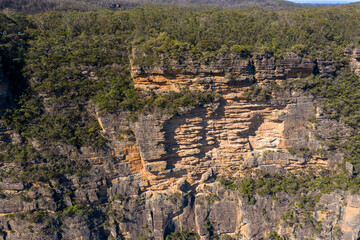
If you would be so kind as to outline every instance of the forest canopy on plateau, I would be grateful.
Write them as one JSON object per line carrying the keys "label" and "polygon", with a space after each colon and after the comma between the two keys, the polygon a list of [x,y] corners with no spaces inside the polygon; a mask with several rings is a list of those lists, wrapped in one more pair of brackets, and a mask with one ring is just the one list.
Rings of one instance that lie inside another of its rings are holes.
{"label": "forest canopy on plateau", "polygon": [[205,0],[129,0],[0,0],[0,10],[8,8],[28,13],[37,13],[56,10],[57,11],[71,10],[82,11],[96,11],[108,9],[115,10],[122,10],[142,6],[179,6],[200,9],[204,9],[214,7],[224,8],[225,7],[245,8],[254,7],[265,7],[271,9],[281,10],[292,8],[300,8],[305,6],[284,0]]}

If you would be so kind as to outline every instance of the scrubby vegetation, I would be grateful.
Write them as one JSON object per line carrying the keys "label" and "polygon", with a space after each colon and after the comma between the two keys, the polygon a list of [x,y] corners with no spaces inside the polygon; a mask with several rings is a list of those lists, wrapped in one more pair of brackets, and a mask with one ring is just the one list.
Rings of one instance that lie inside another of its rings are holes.
{"label": "scrubby vegetation", "polygon": [[199,236],[193,233],[187,232],[183,232],[177,231],[172,233],[166,237],[166,240],[195,240],[199,239]]}
{"label": "scrubby vegetation", "polygon": [[[242,11],[223,10],[223,11],[212,10],[196,12],[184,12],[179,9],[165,12],[153,9],[137,10],[137,14],[141,14],[135,26],[142,26],[141,31],[135,28],[136,40],[133,44],[135,50],[143,54],[138,54],[135,62],[144,65],[165,65],[170,59],[178,61],[188,58],[200,60],[205,63],[213,58],[230,54],[237,54],[245,58],[257,52],[270,54],[281,57],[281,53],[285,51],[292,51],[298,54],[320,57],[329,57],[338,58],[343,56],[343,49],[347,46],[357,46],[359,41],[357,37],[359,31],[356,26],[355,15],[359,14],[357,10],[344,7],[343,8],[315,9],[298,11],[276,12],[257,9]],[[346,19],[355,19],[347,24]],[[156,25],[149,24],[156,21]],[[144,31],[148,35],[142,35]]]}
{"label": "scrubby vegetation", "polygon": [[[321,221],[317,221],[314,217],[314,212],[320,209],[319,201],[322,194],[327,194],[336,192],[347,191],[354,193],[360,193],[359,183],[360,184],[359,176],[351,176],[347,170],[343,168],[336,173],[322,169],[312,169],[305,171],[288,172],[287,174],[271,174],[259,171],[255,175],[238,179],[217,179],[225,187],[234,191],[238,191],[241,197],[250,205],[254,205],[258,202],[255,200],[261,196],[271,196],[274,201],[281,201],[281,193],[285,193],[289,196],[293,196],[293,203],[281,217],[282,221],[287,225],[295,228],[302,228],[303,225],[309,225],[317,232],[321,227]],[[283,239],[273,232],[267,239]]]}
{"label": "scrubby vegetation", "polygon": [[[66,174],[82,174],[85,169],[73,159],[67,160],[50,153],[49,149],[59,143],[69,144],[79,149],[84,146],[100,148],[107,144],[100,132],[100,127],[95,117],[95,111],[106,112],[129,111],[134,121],[140,112],[160,110],[172,115],[184,107],[195,107],[216,100],[216,94],[210,93],[192,92],[186,89],[178,93],[172,92],[160,96],[155,94],[141,95],[135,91],[130,74],[128,53],[133,32],[135,28],[135,15],[130,12],[87,12],[83,13],[73,12],[50,12],[32,16],[7,10],[2,13],[0,46],[2,66],[5,76],[12,81],[11,86],[16,107],[9,108],[3,116],[6,125],[18,133],[23,141],[36,140],[43,149],[28,149],[26,143],[14,146],[6,143],[2,144],[3,161],[17,161],[22,170],[18,176],[24,180],[43,181],[50,179],[59,179]],[[15,175],[10,170],[9,175]],[[34,161],[40,163],[34,165]]]}
{"label": "scrubby vegetation", "polygon": [[360,156],[360,131],[359,133],[360,121],[359,108],[360,106],[358,101],[360,88],[360,79],[349,69],[346,68],[341,71],[339,71],[337,76],[333,78],[324,78],[314,77],[310,79],[305,87],[310,93],[316,96],[320,99],[322,109],[327,117],[345,123],[349,129],[346,135],[337,131],[335,128],[333,131],[333,138],[327,142],[327,144],[329,151],[339,151],[344,153],[345,160],[351,162],[355,167],[357,174],[360,170],[359,162],[358,160]]}
{"label": "scrubby vegetation", "polygon": [[167,5],[187,7],[191,9],[204,9],[214,7],[218,7],[222,8],[227,7],[245,8],[254,7],[264,7],[272,9],[300,8],[301,6],[298,4],[287,1],[279,0],[265,0],[261,1],[251,0],[223,0],[219,1],[211,0],[200,0],[196,1],[186,0],[176,0],[172,1],[164,0],[2,0],[0,3],[0,10],[8,8],[28,13],[36,13],[48,11],[64,11],[68,10],[85,11],[96,11],[108,9],[115,10],[119,10],[130,9],[139,6],[167,6]]}
{"label": "scrubby vegetation", "polygon": [[[301,171],[289,172],[285,174],[271,174],[262,172],[258,172],[255,176],[250,176],[238,179],[218,179],[222,184],[231,190],[238,191],[241,197],[247,200],[248,204],[256,204],[256,195],[269,196],[276,200],[278,193],[282,192],[299,197],[291,211],[291,209],[283,216],[283,220],[289,224],[298,223],[302,221],[312,222],[315,228],[319,227],[317,222],[310,217],[321,194],[342,191],[349,191],[353,193],[360,193],[359,162],[359,126],[358,111],[359,107],[357,102],[359,91],[359,80],[352,70],[345,67],[337,72],[336,76],[323,78],[319,76],[311,76],[307,80],[290,82],[282,86],[276,85],[266,86],[250,91],[249,96],[254,100],[258,100],[262,92],[267,92],[268,99],[272,95],[279,91],[290,88],[301,89],[307,93],[311,94],[317,98],[322,114],[328,118],[333,119],[345,124],[345,128],[341,133],[339,129],[332,129],[332,138],[326,141],[324,147],[321,151],[310,150],[306,148],[294,149],[288,149],[289,153],[302,156],[307,155],[308,157],[315,154],[321,154],[327,151],[333,154],[335,152],[343,154],[345,161],[349,161],[354,167],[354,172],[350,172],[346,169],[344,163],[337,166],[338,170],[333,172],[325,169],[315,169],[307,171]],[[300,219],[306,216],[308,216],[308,219]],[[313,121],[315,125],[318,123]]]}
{"label": "scrubby vegetation", "polygon": [[268,240],[283,240],[283,238],[282,237],[277,234],[279,233],[273,232],[265,239]]}
{"label": "scrubby vegetation", "polygon": [[83,11],[96,11],[108,9],[118,10],[122,10],[128,8],[132,8],[139,5],[140,2],[117,0],[61,0],[2,0],[0,3],[0,11],[7,8],[31,14],[44,12],[49,11],[64,11],[68,10]]}
{"label": "scrubby vegetation", "polygon": [[[95,118],[95,110],[104,112],[127,111],[136,119],[137,114],[146,111],[150,112],[159,110],[172,115],[184,107],[195,107],[219,99],[216,94],[193,92],[185,89],[178,93],[169,93],[161,96],[155,94],[143,96],[135,91],[130,75],[129,58],[141,66],[167,65],[171,61],[177,61],[189,58],[206,62],[217,57],[232,54],[244,59],[257,52],[264,53],[280,57],[283,51],[292,51],[309,57],[313,54],[335,58],[343,57],[343,47],[353,47],[359,44],[360,25],[358,21],[359,9],[346,7],[278,12],[261,9],[237,10],[219,10],[215,9],[203,11],[184,9],[176,7],[163,8],[149,7],[116,12],[110,11],[86,12],[47,12],[35,15],[28,15],[8,10],[1,12],[0,30],[1,34],[0,42],[1,64],[7,78],[12,80],[11,85],[16,107],[10,108],[4,116],[5,123],[18,133],[23,140],[35,139],[41,143],[54,144],[60,142],[72,145],[79,149],[84,146],[101,147],[107,143],[100,133],[100,127]],[[357,166],[359,152],[357,127],[359,123],[357,96],[358,80],[352,73],[344,71],[333,79],[316,77],[308,81],[303,88],[315,95],[322,97],[324,110],[328,116],[344,122],[354,130],[346,144],[342,145],[340,150],[344,152],[347,160]],[[261,100],[269,100],[271,89],[255,88],[248,93],[250,98],[256,96]],[[33,151],[37,158],[53,158],[48,153]],[[33,155],[21,156],[13,156],[24,164],[24,159],[34,159]],[[14,146],[5,146],[3,152],[10,153]],[[336,137],[333,144],[339,150]],[[64,162],[55,159],[52,164]],[[17,152],[29,152],[24,148]]]}
{"label": "scrubby vegetation", "polygon": [[255,177],[246,177],[239,179],[218,179],[223,185],[232,190],[240,191],[239,192],[242,197],[248,200],[251,205],[256,203],[255,194],[267,196],[271,196],[276,200],[276,193],[283,192],[290,194],[307,194],[312,192],[319,191],[322,193],[329,193],[338,190],[349,190],[353,192],[359,192],[360,190],[359,184],[360,182],[359,178],[354,176],[349,175],[346,169],[343,169],[334,174],[327,170],[318,170],[315,175],[313,171],[305,172],[307,171],[299,171],[295,173],[290,172],[284,175],[280,174],[271,174],[263,172],[258,172]]}
{"label": "scrubby vegetation", "polygon": [[[277,192],[285,192],[289,194],[307,194],[319,191],[322,193],[330,193],[338,190],[349,191],[356,193],[360,193],[359,182],[359,141],[360,137],[359,126],[359,104],[357,100],[359,96],[359,79],[350,68],[345,67],[337,71],[335,76],[330,77],[312,76],[305,80],[288,82],[281,85],[274,84],[251,88],[246,94],[252,100],[259,100],[266,101],[271,99],[272,95],[287,89],[298,89],[314,96],[317,100],[322,114],[327,118],[332,119],[344,124],[343,129],[331,129],[331,138],[324,142],[324,148],[315,150],[311,150],[306,147],[296,149],[292,148],[288,149],[288,153],[302,157],[308,157],[326,152],[343,154],[344,160],[350,162],[354,167],[354,171],[349,173],[343,164],[339,164],[336,172],[321,170],[306,172],[300,171],[292,173],[282,174],[277,174],[259,173],[254,177],[246,177],[239,179],[219,179],[220,182],[230,189],[239,191],[241,197],[248,200],[248,204],[256,204],[255,194],[268,195],[276,198]],[[314,119],[308,119],[316,125],[317,121]],[[317,136],[321,139],[321,133]]]}
{"label": "scrubby vegetation", "polygon": [[[134,122],[139,114],[159,111],[164,114],[179,114],[187,108],[199,107],[218,100],[220,96],[215,93],[192,91],[188,89],[159,95],[154,92],[144,94],[135,91],[131,77],[130,60],[136,65],[143,67],[160,66],[166,70],[171,62],[181,62],[189,59],[206,64],[217,58],[230,56],[246,60],[258,52],[281,59],[283,52],[290,51],[308,58],[331,58],[335,60],[344,58],[344,48],[360,46],[360,7],[316,8],[304,10],[278,12],[256,8],[245,10],[192,10],[173,7],[160,7],[137,8],[125,11],[99,11],[95,12],[53,11],[31,15],[5,10],[0,13],[0,64],[6,78],[10,80],[11,99],[1,120],[18,135],[19,144],[3,142],[0,146],[0,163],[12,163],[16,166],[1,174],[29,182],[60,180],[70,176],[84,177],[89,168],[85,161],[81,161],[75,157],[85,146],[100,150],[107,146],[96,117],[98,113],[127,112]],[[298,213],[303,209],[312,210],[320,194],[341,190],[359,193],[360,124],[359,105],[360,80],[348,69],[344,67],[333,77],[324,78],[313,76],[297,86],[308,93],[317,97],[326,117],[342,122],[350,129],[345,139],[342,135],[342,143],[338,133],[327,143],[326,150],[342,152],[346,160],[354,164],[355,172],[351,175],[341,164],[337,172],[321,170],[282,174],[259,173],[239,179],[219,179],[228,188],[236,191],[251,204],[256,204],[256,194],[276,198],[279,191],[299,196],[294,208]],[[268,101],[277,84],[265,88],[251,87],[247,97],[259,101]],[[73,148],[74,156],[59,156],[48,149],[62,144]],[[62,210],[63,216],[70,217],[87,215],[86,211],[75,205]],[[166,239],[198,239],[195,235],[185,232],[174,232]],[[296,220],[291,208],[283,217],[284,221],[290,224]],[[131,141],[136,141],[133,131],[118,132]],[[72,9],[80,10],[99,9],[89,1],[84,9],[78,6]],[[291,153],[307,154],[307,148],[289,149]],[[63,9],[57,5],[40,5],[52,10]],[[26,9],[32,9],[32,1],[24,1]],[[312,221],[308,212],[304,212],[305,221]],[[282,239],[273,232],[268,239]]]}

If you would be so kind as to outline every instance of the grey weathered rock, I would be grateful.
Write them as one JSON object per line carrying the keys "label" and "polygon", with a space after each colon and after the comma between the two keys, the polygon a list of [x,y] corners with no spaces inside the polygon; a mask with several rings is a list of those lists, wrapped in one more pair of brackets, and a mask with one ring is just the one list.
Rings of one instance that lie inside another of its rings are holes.
{"label": "grey weathered rock", "polygon": [[212,168],[208,169],[204,174],[202,174],[200,181],[202,183],[211,179],[214,177],[213,169]]}
{"label": "grey weathered rock", "polygon": [[[275,80],[281,85],[286,80],[304,78],[314,73],[326,77],[332,76],[341,64],[332,59],[307,59],[288,52],[281,58],[258,53],[250,59],[244,59],[237,55],[216,56],[212,62],[205,63],[189,57],[182,62],[173,62],[168,66],[146,67],[132,66],[136,89],[153,90],[160,94],[186,87],[207,92],[218,92],[221,96],[220,102],[196,108],[182,108],[177,115],[169,115],[161,112],[141,113],[133,123],[128,112],[103,113],[93,108],[91,112],[101,126],[101,133],[108,141],[104,148],[88,147],[77,148],[66,143],[58,143],[51,153],[77,161],[90,169],[83,174],[72,175],[64,174],[62,181],[51,181],[23,183],[3,177],[0,182],[0,239],[115,239],[123,235],[130,239],[144,238],[163,240],[171,231],[191,231],[208,240],[211,234],[227,235],[244,240],[265,238],[274,231],[293,240],[310,238],[319,239],[332,239],[336,231],[343,233],[340,239],[357,239],[360,231],[360,196],[347,192],[338,192],[323,194],[312,211],[298,205],[301,193],[278,192],[272,196],[249,193],[249,199],[236,189],[229,190],[216,181],[215,177],[228,178],[251,175],[255,169],[277,174],[300,169],[334,168],[342,159],[341,154],[328,153],[316,155],[313,151],[322,146],[323,140],[332,139],[328,129],[340,129],[345,137],[348,131],[342,124],[325,118],[320,109],[316,107],[316,100],[299,89],[294,88],[273,92],[269,100],[263,99],[250,100],[244,95],[253,84],[269,86]],[[20,145],[25,139],[17,141],[11,130],[0,127],[1,141],[7,141]],[[26,141],[38,151],[42,149],[41,142],[33,140]],[[0,101],[4,101],[7,87],[5,82],[0,91]],[[83,74],[89,75],[89,79],[96,80],[92,70],[84,69]],[[1,163],[1,169],[12,168],[12,163]],[[282,217],[290,212],[294,215],[288,222]],[[315,126],[322,139],[315,137]],[[316,191],[308,194],[313,197],[320,193]],[[346,165],[350,173],[354,166]],[[355,50],[354,59],[359,59]],[[3,79],[0,71],[0,86]],[[310,119],[316,120],[316,126]],[[321,221],[321,226],[315,225]]]}
{"label": "grey weathered rock", "polygon": [[354,166],[349,162],[346,162],[345,165],[346,170],[348,171],[350,175],[353,175],[354,170]]}
{"label": "grey weathered rock", "polygon": [[24,190],[24,183],[20,182],[12,182],[11,179],[1,179],[0,182],[0,189],[5,190],[17,190],[19,191]]}
{"label": "grey weathered rock", "polygon": [[159,120],[159,116],[151,115],[141,115],[136,123],[135,128],[135,133],[137,137],[136,141],[140,149],[140,154],[144,162],[145,161],[151,161],[161,159],[161,156],[165,153],[163,144],[165,139],[163,133],[161,130],[162,126]]}

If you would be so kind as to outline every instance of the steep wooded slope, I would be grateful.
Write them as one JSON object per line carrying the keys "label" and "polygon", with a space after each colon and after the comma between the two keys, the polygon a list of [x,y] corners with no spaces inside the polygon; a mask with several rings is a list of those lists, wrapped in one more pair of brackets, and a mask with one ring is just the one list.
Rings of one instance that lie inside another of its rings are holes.
{"label": "steep wooded slope", "polygon": [[1,14],[1,39],[0,103],[2,115],[0,129],[0,188],[0,236],[5,239],[195,239],[199,237],[203,239],[357,239],[359,235],[359,106],[358,97],[360,86],[359,81],[360,51],[357,47],[359,31],[359,10],[345,8],[279,12],[255,9],[244,11],[216,10],[192,12],[179,8],[148,8],[117,12],[49,12],[33,16],[6,11]]}

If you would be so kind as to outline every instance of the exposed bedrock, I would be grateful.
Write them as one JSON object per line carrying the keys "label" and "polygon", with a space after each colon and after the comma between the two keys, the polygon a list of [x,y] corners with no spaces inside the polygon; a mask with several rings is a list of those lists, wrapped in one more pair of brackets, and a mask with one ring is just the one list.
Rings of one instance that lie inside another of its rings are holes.
{"label": "exposed bedrock", "polygon": [[[183,114],[172,116],[166,116],[155,113],[141,116],[135,126],[135,133],[141,158],[145,171],[152,173],[159,182],[151,181],[151,189],[167,189],[176,183],[175,179],[184,178],[190,185],[195,186],[199,184],[203,175],[211,168],[215,175],[234,176],[241,175],[243,169],[259,169],[269,172],[278,172],[311,166],[333,167],[341,160],[341,156],[335,155],[321,155],[297,156],[289,153],[288,149],[309,149],[315,150],[322,147],[321,141],[316,135],[315,126],[309,119],[315,119],[318,123],[316,127],[323,130],[333,127],[338,123],[326,119],[319,114],[314,97],[307,95],[300,90],[293,89],[283,90],[273,93],[270,101],[252,101],[245,97],[245,94],[253,84],[265,85],[269,81],[276,81],[281,85],[284,80],[299,79],[310,75],[317,71],[324,75],[334,74],[336,68],[327,66],[339,64],[329,60],[314,60],[305,59],[289,52],[283,59],[276,59],[263,55],[257,55],[251,60],[243,60],[234,58],[224,59],[218,59],[215,65],[200,66],[198,71],[187,68],[185,72],[180,65],[174,65],[171,71],[158,68],[149,69],[133,67],[133,75],[136,88],[146,91],[156,91],[162,93],[187,87],[194,90],[218,92],[221,97],[219,102],[207,105],[201,108],[190,109]],[[326,139],[326,130],[321,136]],[[159,184],[166,180],[167,184]],[[219,66],[215,70],[212,66]]]}
{"label": "exposed bedrock", "polygon": [[[108,140],[104,148],[83,147],[79,149],[64,143],[59,143],[51,150],[54,154],[76,160],[89,167],[85,175],[66,175],[62,183],[24,183],[8,176],[0,178],[0,239],[122,239],[123,236],[130,239],[151,239],[162,240],[173,231],[194,232],[204,240],[216,235],[223,239],[230,237],[243,240],[262,239],[275,232],[292,240],[313,239],[358,239],[360,235],[360,197],[353,193],[340,191],[321,195],[320,199],[310,208],[300,207],[298,203],[303,194],[279,192],[272,197],[254,194],[255,201],[251,203],[237,191],[228,189],[215,179],[243,177],[259,170],[271,173],[278,173],[321,168],[336,169],[337,163],[342,161],[342,155],[315,151],[324,147],[324,141],[331,138],[331,129],[344,128],[340,123],[325,118],[314,97],[294,88],[284,89],[273,92],[269,99],[251,100],[245,94],[253,86],[266,86],[276,82],[281,86],[285,81],[300,80],[312,74],[328,77],[334,74],[343,64],[332,59],[308,59],[289,53],[278,59],[258,54],[247,60],[231,55],[220,57],[207,64],[197,62],[191,59],[171,63],[167,68],[132,66],[135,88],[141,91],[154,91],[159,94],[183,88],[218,93],[221,100],[200,107],[184,108],[176,115],[166,114],[160,111],[140,114],[134,122],[128,112],[102,113],[95,109],[91,111],[97,119],[101,128],[101,134]],[[21,142],[10,130],[0,126],[1,140],[17,144]],[[356,71],[359,67],[360,53],[353,51],[350,64]],[[5,83],[0,89],[0,104],[5,101],[7,88]],[[2,165],[2,170],[12,167],[12,162]],[[319,191],[312,191],[309,196],[320,196]],[[28,142],[37,148],[36,140],[32,140]],[[40,211],[44,218],[40,221],[37,217]],[[296,149],[303,149],[302,154],[297,154]],[[0,86],[3,79],[0,70]]]}

